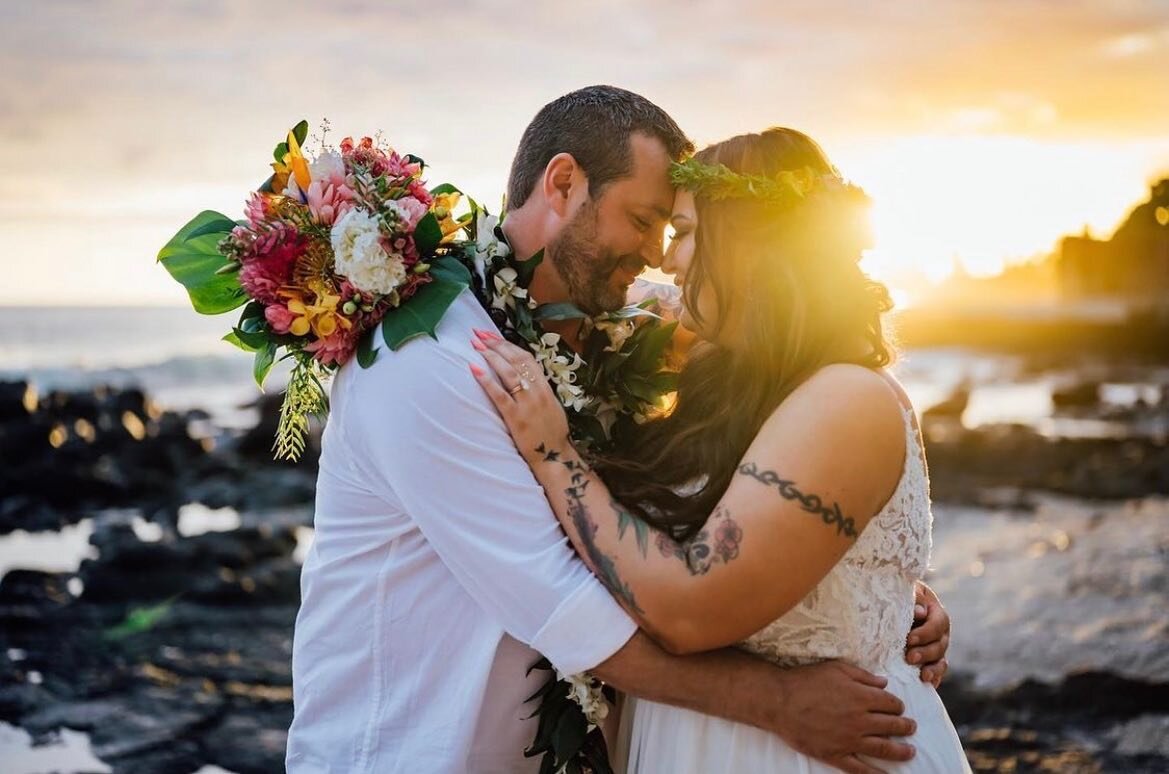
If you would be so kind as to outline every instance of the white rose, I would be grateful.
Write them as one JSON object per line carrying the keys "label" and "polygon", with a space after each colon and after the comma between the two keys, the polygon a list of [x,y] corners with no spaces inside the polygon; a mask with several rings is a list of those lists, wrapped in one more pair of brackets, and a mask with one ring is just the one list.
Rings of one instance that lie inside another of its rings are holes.
{"label": "white rose", "polygon": [[388,296],[408,278],[402,255],[388,252],[382,247],[378,221],[363,209],[351,208],[335,223],[331,231],[331,240],[335,256],[335,265],[337,273],[347,278],[358,289],[364,292]]}

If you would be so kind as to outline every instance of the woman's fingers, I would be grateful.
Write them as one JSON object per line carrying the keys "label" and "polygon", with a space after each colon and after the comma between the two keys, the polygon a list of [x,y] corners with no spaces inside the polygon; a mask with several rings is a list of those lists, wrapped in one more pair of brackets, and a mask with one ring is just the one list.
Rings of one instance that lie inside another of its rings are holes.
{"label": "woman's fingers", "polygon": [[509,391],[520,383],[520,376],[514,366],[504,356],[489,348],[484,348],[479,350],[489,366],[499,378],[505,390]]}
{"label": "woman's fingers", "polygon": [[509,417],[511,411],[514,410],[515,404],[510,395],[502,388],[497,379],[478,366],[471,364],[470,369],[473,376],[487,394],[490,399],[505,420]]}
{"label": "woman's fingers", "polygon": [[534,365],[535,359],[531,352],[508,341],[497,333],[475,329],[474,332],[480,341],[490,349],[503,357],[522,373],[523,367]]}

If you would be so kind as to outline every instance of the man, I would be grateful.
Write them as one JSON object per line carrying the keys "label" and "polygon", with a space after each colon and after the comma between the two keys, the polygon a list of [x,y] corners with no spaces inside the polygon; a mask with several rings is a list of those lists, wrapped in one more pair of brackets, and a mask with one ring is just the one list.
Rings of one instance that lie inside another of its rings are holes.
{"label": "man", "polygon": [[[296,716],[290,730],[287,763],[290,772],[535,772],[539,762],[522,756],[536,729],[524,699],[539,689],[542,674],[524,675],[542,652],[564,674],[587,671],[634,695],[770,729],[804,752],[850,771],[873,772],[855,754],[904,761],[913,750],[891,738],[913,733],[899,700],[880,689],[884,681],[845,664],[827,664],[784,670],[732,650],[687,657],[669,656],[643,634],[571,551],[541,490],[468,368],[479,359],[470,342],[473,328],[490,329],[491,319],[469,291],[451,305],[436,334],[380,356],[370,369],[346,365],[334,382],[317,489],[316,539],[304,567],[293,659]],[[674,198],[667,176],[668,164],[693,148],[667,114],[640,96],[609,86],[572,92],[543,108],[523,135],[509,178],[510,212],[503,228],[511,249],[522,258],[546,249],[528,290],[541,304],[570,301],[591,313],[622,306],[629,286],[644,267],[660,265],[661,235]],[[912,652],[940,680],[949,621],[931,595],[929,620],[915,632],[924,647]],[[572,341],[572,323],[558,330]]]}

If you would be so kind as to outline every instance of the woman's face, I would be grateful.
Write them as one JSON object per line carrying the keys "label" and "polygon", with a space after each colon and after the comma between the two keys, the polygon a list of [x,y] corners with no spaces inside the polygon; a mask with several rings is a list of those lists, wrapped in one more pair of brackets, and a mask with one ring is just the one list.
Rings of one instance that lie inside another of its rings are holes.
{"label": "woman's face", "polygon": [[[696,252],[696,231],[699,223],[693,193],[680,189],[676,195],[670,221],[669,243],[662,262],[662,271],[674,275],[674,283],[685,290],[685,283]],[[717,305],[714,291],[709,281],[704,282],[697,301],[699,312],[702,318],[701,325],[684,303],[679,323],[685,328],[705,338],[704,330],[712,330],[717,323]]]}

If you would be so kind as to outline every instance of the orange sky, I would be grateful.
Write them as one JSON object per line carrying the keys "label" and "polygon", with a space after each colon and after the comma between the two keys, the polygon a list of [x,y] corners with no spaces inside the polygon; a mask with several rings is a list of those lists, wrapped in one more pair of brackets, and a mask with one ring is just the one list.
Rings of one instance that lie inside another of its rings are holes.
{"label": "orange sky", "polygon": [[564,3],[448,2],[425,10],[378,2],[200,2],[181,6],[110,0],[103,2],[4,3],[0,12],[0,240],[5,274],[0,303],[183,303],[183,294],[152,261],[157,248],[194,212],[209,207],[237,216],[247,190],[265,178],[268,154],[286,127],[297,119],[327,116],[342,134],[382,129],[394,144],[432,162],[432,181],[452,180],[487,202],[498,202],[516,140],[533,113],[548,100],[575,87],[605,81],[639,91],[669,110],[700,144],[772,124],[795,126],[819,139],[842,170],[875,196],[878,245],[867,265],[894,285],[914,272],[940,276],[956,257],[976,273],[1048,249],[1061,234],[1088,226],[1105,235],[1146,192],[1150,180],[1169,169],[1169,3],[1108,1],[760,2],[755,3],[593,2],[568,12]]}

